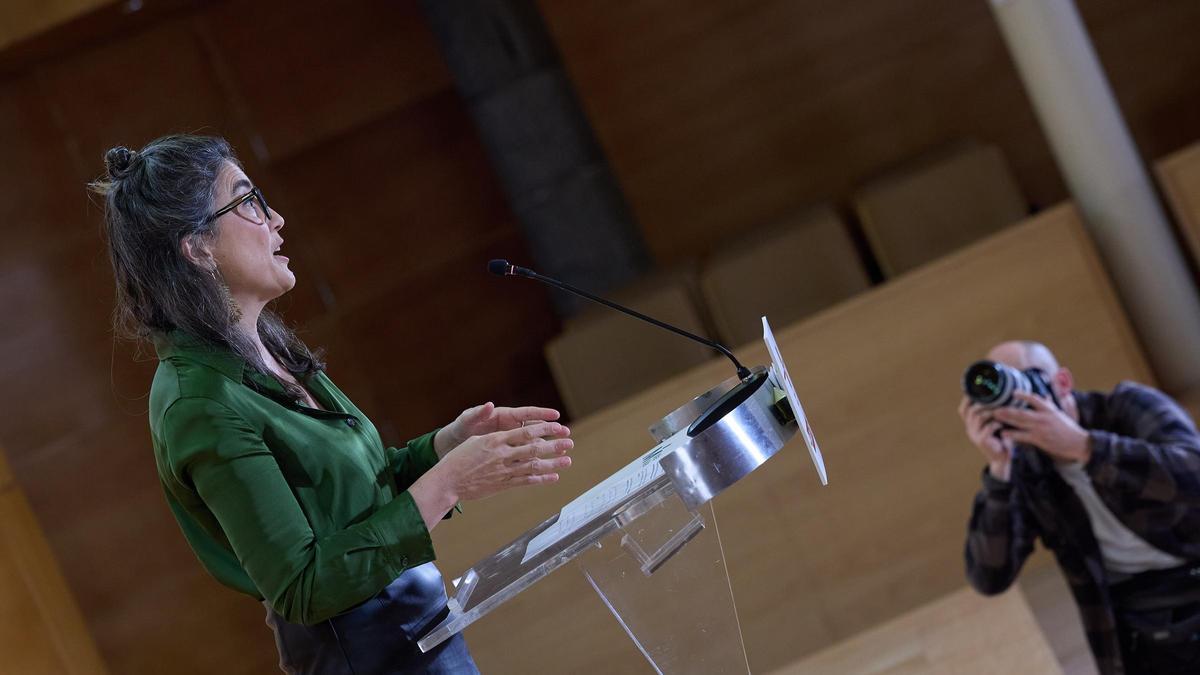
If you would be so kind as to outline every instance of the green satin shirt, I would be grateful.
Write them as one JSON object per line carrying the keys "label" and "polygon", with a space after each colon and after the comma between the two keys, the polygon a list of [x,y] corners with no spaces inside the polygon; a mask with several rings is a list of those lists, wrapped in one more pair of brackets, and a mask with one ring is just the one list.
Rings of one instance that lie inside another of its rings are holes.
{"label": "green satin shirt", "polygon": [[384,447],[375,427],[322,372],[304,383],[324,411],[292,402],[279,383],[254,371],[230,351],[212,349],[194,339],[175,333],[156,342],[160,362],[151,389],[149,404],[150,426],[159,477],[169,506],[201,563],[220,583],[266,601],[288,622],[317,624],[375,595],[406,569],[435,559],[433,545],[422,517],[406,488],[438,461],[431,432],[399,448]]}

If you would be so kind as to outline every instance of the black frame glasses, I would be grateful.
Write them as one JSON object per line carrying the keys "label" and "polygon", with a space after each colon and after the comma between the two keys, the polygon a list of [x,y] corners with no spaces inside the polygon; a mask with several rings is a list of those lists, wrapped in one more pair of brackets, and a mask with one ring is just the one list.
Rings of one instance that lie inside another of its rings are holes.
{"label": "black frame glasses", "polygon": [[273,216],[269,208],[261,190],[257,187],[253,187],[250,191],[236,198],[228,204],[222,207],[209,216],[205,222],[210,222],[230,211],[236,209],[246,202],[252,199],[256,199],[261,207],[264,215],[264,223],[270,221]]}

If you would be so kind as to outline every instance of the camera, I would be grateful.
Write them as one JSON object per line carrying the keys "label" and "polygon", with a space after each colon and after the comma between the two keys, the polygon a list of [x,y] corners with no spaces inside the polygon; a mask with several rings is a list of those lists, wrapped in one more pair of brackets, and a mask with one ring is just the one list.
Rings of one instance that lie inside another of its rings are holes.
{"label": "camera", "polygon": [[1024,392],[1038,395],[1053,401],[1055,405],[1061,407],[1050,385],[1049,379],[1041,369],[1033,368],[1022,371],[1002,363],[985,360],[980,360],[967,367],[963,377],[963,389],[966,395],[972,402],[991,409],[1008,406],[1017,407],[1028,407],[1025,403],[1014,397],[1015,392]]}

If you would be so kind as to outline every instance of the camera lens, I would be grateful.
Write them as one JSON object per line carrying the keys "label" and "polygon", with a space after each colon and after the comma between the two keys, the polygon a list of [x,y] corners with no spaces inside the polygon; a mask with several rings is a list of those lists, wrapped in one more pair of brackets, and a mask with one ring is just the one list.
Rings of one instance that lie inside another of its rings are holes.
{"label": "camera lens", "polygon": [[1029,392],[1033,387],[1033,383],[1027,374],[1017,369],[1001,363],[984,360],[972,364],[964,373],[963,390],[972,402],[988,408],[1022,405],[1013,395],[1018,391]]}
{"label": "camera lens", "polygon": [[964,374],[963,387],[966,394],[972,401],[983,405],[994,404],[1000,401],[1005,395],[1006,384],[1004,375],[992,361],[980,361],[970,366]]}
{"label": "camera lens", "polygon": [[969,366],[963,376],[963,390],[971,401],[986,408],[997,408],[1007,406],[1027,407],[1022,401],[1014,396],[1015,392],[1035,393],[1056,401],[1044,374],[1037,370],[1022,371],[1002,363],[983,360]]}

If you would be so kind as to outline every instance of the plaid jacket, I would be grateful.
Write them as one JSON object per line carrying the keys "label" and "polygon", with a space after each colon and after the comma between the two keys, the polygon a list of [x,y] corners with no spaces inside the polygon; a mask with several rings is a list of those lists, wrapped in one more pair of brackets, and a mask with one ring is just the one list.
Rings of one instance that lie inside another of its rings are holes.
{"label": "plaid jacket", "polygon": [[[1200,560],[1200,437],[1190,417],[1165,394],[1146,386],[1123,381],[1109,394],[1096,392],[1076,393],[1081,425],[1089,431],[1093,456],[1085,467],[1101,500],[1123,524],[1159,550],[1190,560]],[[981,594],[997,594],[1007,589],[1015,580],[1037,537],[1053,552],[1069,584],[1100,672],[1106,675],[1123,674],[1114,612],[1101,555],[1083,505],[1054,468],[1050,457],[1028,445],[1015,451],[1010,483],[994,480],[984,469],[983,486],[974,501],[965,548],[966,570],[969,581]]]}

